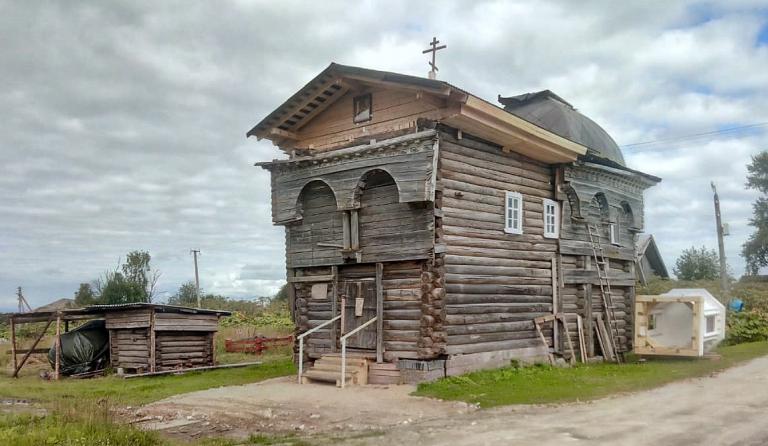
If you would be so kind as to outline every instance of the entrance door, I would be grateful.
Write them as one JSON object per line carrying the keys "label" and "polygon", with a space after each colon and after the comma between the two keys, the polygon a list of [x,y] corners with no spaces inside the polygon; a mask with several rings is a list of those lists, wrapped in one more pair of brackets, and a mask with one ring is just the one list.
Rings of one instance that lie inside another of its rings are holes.
{"label": "entrance door", "polygon": [[[344,295],[346,296],[343,310],[344,312],[344,321],[343,334],[348,333],[376,316],[376,287],[374,279],[365,280],[347,281],[343,282]],[[374,322],[356,334],[347,339],[347,348],[367,349],[376,350],[376,323]]]}

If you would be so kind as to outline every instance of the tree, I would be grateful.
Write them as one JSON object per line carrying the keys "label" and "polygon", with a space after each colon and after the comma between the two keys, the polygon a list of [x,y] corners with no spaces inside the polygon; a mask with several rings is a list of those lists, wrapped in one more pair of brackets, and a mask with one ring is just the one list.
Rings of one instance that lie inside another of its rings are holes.
{"label": "tree", "polygon": [[148,297],[145,290],[140,283],[127,279],[121,272],[107,272],[105,276],[104,284],[100,287],[101,289],[99,303],[104,304],[120,304],[140,302],[149,302]]}
{"label": "tree", "polygon": [[683,251],[681,255],[677,260],[673,271],[679,280],[713,280],[719,278],[719,257],[715,250],[709,250],[703,246],[699,249],[692,247]]}
{"label": "tree", "polygon": [[142,289],[147,302],[151,302],[153,297],[156,284],[160,276],[159,271],[152,271],[150,266],[151,256],[147,251],[130,251],[126,257],[126,261],[122,266],[122,274],[125,280],[134,284]]}
{"label": "tree", "polygon": [[99,296],[95,293],[90,283],[81,283],[78,290],[74,294],[74,298],[75,304],[79,307],[83,307],[96,304],[98,303]]}
{"label": "tree", "polygon": [[177,293],[170,297],[168,303],[172,305],[189,306],[193,306],[193,307],[197,305],[197,300],[196,287],[194,281],[187,281],[181,285]]}
{"label": "tree", "polygon": [[757,275],[761,267],[768,266],[768,151],[764,151],[752,157],[752,163],[747,166],[748,172],[746,185],[747,189],[754,189],[763,194],[753,204],[753,216],[749,223],[756,229],[742,247],[742,255],[746,261],[747,275]]}

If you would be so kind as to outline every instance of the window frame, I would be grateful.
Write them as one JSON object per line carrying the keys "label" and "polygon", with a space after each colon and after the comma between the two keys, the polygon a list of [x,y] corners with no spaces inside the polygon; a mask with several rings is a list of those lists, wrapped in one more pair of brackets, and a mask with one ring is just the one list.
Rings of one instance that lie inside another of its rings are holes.
{"label": "window frame", "polygon": [[[543,207],[543,214],[544,231],[543,236],[546,238],[550,238],[555,239],[559,238],[560,218],[560,207],[559,202],[554,200],[544,198],[546,199],[542,199]],[[548,231],[548,217],[549,215],[547,211],[548,206],[552,206],[554,208],[552,213],[553,221],[553,231]]]}
{"label": "window frame", "polygon": [[[510,191],[506,191],[505,197],[504,214],[504,233],[522,235],[523,233],[523,212],[524,202],[522,194],[520,192]],[[514,220],[510,215],[511,208],[510,207],[510,199],[513,198],[517,200],[518,204],[517,228],[510,226],[510,222]]]}
{"label": "window frame", "polygon": [[[353,104],[353,123],[358,124],[371,121],[373,118],[373,110],[372,93],[365,93],[353,97],[352,106]],[[358,107],[359,102],[357,102],[367,98],[369,109],[368,116],[365,118],[358,119],[359,112]]]}
{"label": "window frame", "polygon": [[[710,315],[705,315],[705,336],[713,335],[717,334],[718,330],[717,323],[717,316],[716,314],[712,314]],[[712,331],[709,330],[709,322],[712,321]]]}
{"label": "window frame", "polygon": [[620,244],[619,233],[619,224],[617,223],[609,223],[608,227],[609,231],[609,240],[611,244],[617,246],[621,246]]}

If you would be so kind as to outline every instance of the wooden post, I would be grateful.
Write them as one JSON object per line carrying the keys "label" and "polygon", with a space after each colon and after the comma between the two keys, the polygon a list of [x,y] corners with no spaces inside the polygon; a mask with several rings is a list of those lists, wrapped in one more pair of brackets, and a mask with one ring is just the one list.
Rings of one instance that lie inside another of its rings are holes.
{"label": "wooden post", "polygon": [[217,332],[213,332],[210,334],[211,342],[211,366],[215,366],[217,365],[216,360],[216,340]]}
{"label": "wooden post", "polygon": [[156,370],[156,348],[155,315],[155,309],[150,310],[149,345],[149,362],[150,360],[149,369],[150,373],[155,372]]}
{"label": "wooden post", "polygon": [[[595,353],[594,350],[594,324],[592,306],[592,283],[583,284],[585,306],[584,311],[584,317],[588,357],[593,357]],[[584,265],[584,269],[589,271],[592,270],[591,260],[592,260],[591,256],[583,256]]]}
{"label": "wooden post", "polygon": [[69,332],[69,320],[65,320],[64,323],[64,332],[67,333]]}
{"label": "wooden post", "polygon": [[[331,317],[332,319],[336,317],[338,313],[338,266],[335,265],[331,267],[331,273],[333,277],[332,282],[331,305]],[[337,349],[338,324],[334,321],[331,325],[331,351],[336,353]]]}
{"label": "wooden post", "polygon": [[17,362],[16,343],[15,320],[13,316],[11,316],[10,319],[11,343],[11,350],[13,370],[17,370]]}
{"label": "wooden post", "polygon": [[343,243],[343,248],[345,251],[350,249],[351,245],[350,211],[343,211],[342,227]]}
{"label": "wooden post", "polygon": [[[557,268],[557,262],[554,256],[551,260],[551,271],[552,301],[552,314],[559,314],[559,298],[558,291]],[[553,323],[553,345],[554,351],[558,352],[560,350],[559,345],[559,331],[557,323]],[[569,337],[567,326],[565,323],[564,328],[565,337]]]}
{"label": "wooden post", "polygon": [[288,303],[290,315],[292,320],[296,323],[298,322],[298,316],[295,310],[295,286],[292,282],[291,279],[295,277],[296,273],[294,268],[287,268],[287,293]]}
{"label": "wooden post", "polygon": [[54,379],[59,381],[60,375],[61,351],[61,315],[57,314],[56,326],[55,347],[55,356]]}
{"label": "wooden post", "polygon": [[376,359],[377,363],[383,363],[383,339],[384,335],[383,322],[384,317],[383,310],[383,263],[376,263],[376,315],[377,319],[376,324],[377,329],[376,352]]}
{"label": "wooden post", "polygon": [[20,370],[26,362],[31,354],[44,336],[53,321],[53,314],[48,318],[46,325],[40,333],[34,342],[31,347],[24,356],[14,371],[12,377],[17,378]]}
{"label": "wooden post", "polygon": [[359,214],[357,208],[350,211],[350,244],[352,250],[359,250]]}

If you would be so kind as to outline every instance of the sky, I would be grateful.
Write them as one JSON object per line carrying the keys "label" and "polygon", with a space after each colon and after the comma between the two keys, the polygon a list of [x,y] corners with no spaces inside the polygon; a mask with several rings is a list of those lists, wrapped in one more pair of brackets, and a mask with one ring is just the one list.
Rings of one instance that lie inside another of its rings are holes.
{"label": "sky", "polygon": [[748,224],[756,194],[743,188],[750,156],[768,148],[768,124],[712,136],[630,145],[768,122],[768,1],[701,2],[529,1],[357,1],[78,2],[0,1],[0,293],[0,309],[14,309],[16,286],[21,286],[33,307],[73,294],[77,287],[114,268],[129,250],[147,250],[161,275],[158,299],[162,301],[195,276],[190,249],[200,249],[200,286],[206,291],[244,299],[273,294],[284,281],[284,228],[271,226],[268,173],[252,165],[281,156],[271,142],[245,138],[246,131],[332,62],[426,76],[428,56],[421,53],[434,35],[449,47],[438,54],[439,77],[493,102],[498,97],[550,88],[605,128],[621,146],[629,166],[664,179],[645,194],[646,232],[654,234],[670,271],[680,251],[691,246],[717,247],[710,180],[719,186],[723,216],[732,234],[726,238],[727,259],[735,275],[743,274],[744,262],[739,253],[751,230]]}

